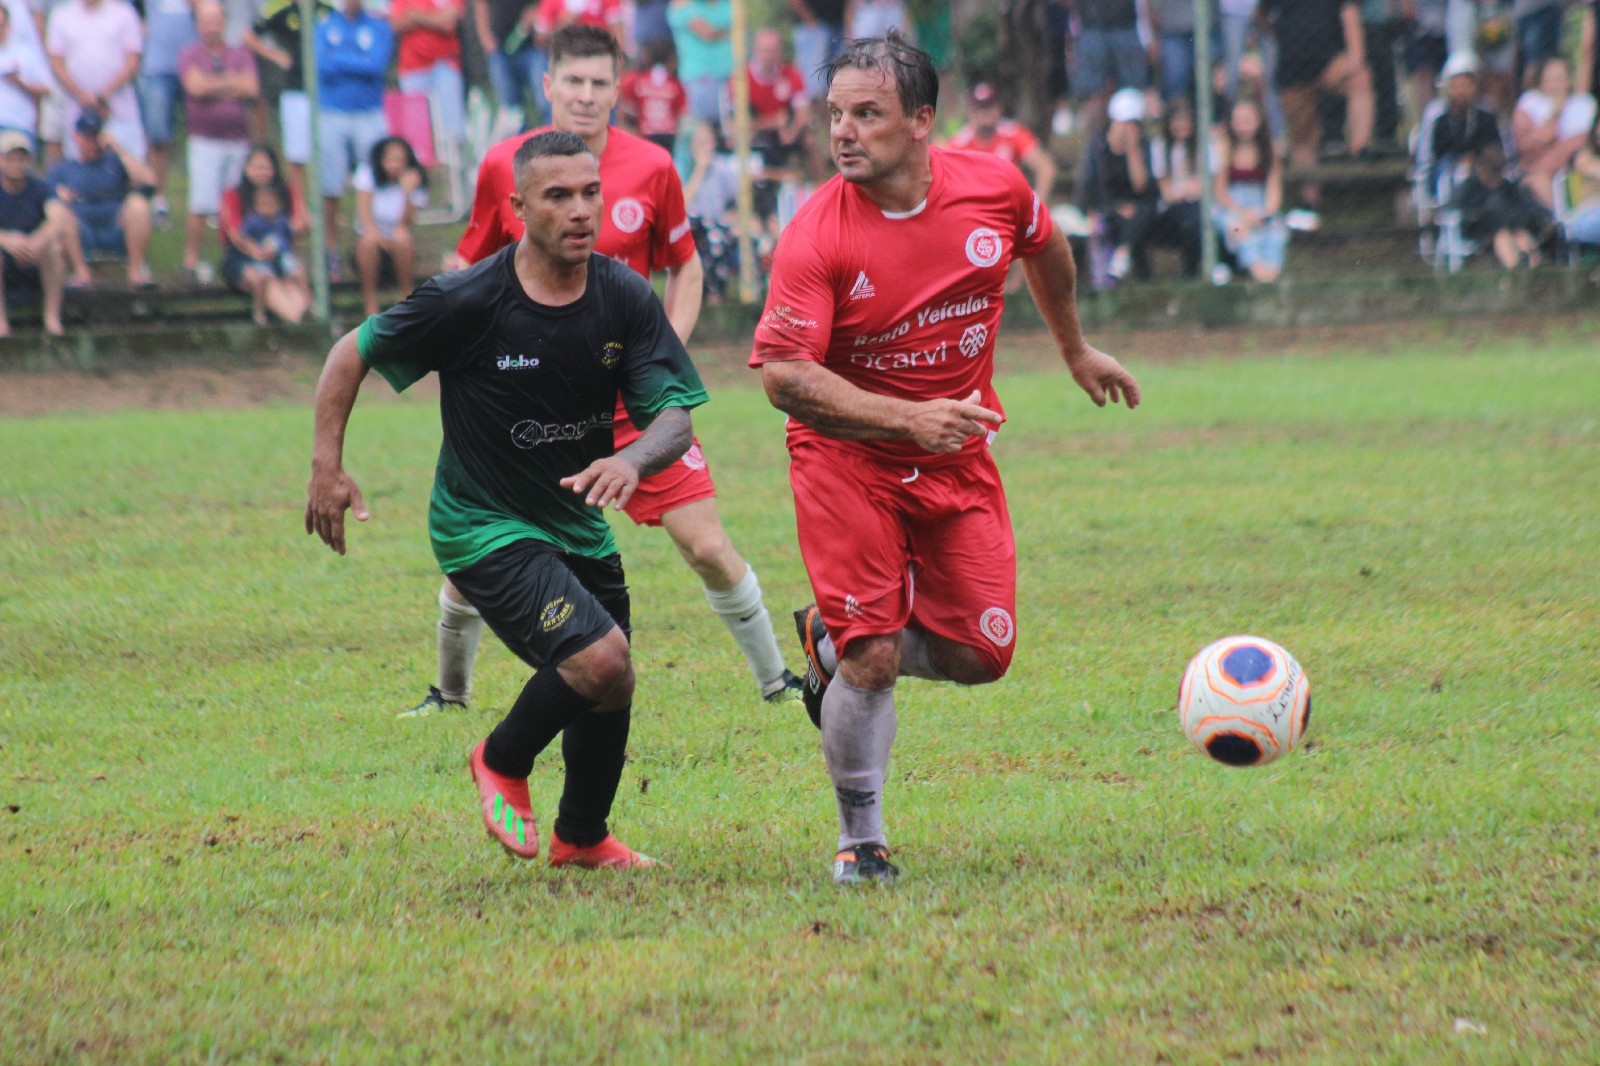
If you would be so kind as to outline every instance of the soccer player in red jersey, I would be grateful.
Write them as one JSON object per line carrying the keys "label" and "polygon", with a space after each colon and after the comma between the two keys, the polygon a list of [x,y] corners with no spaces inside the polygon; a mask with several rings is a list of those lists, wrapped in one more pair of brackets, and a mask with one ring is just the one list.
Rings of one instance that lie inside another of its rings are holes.
{"label": "soccer player in red jersey", "polygon": [[1027,127],[1013,120],[1003,118],[998,92],[988,83],[978,83],[971,91],[968,103],[968,122],[948,141],[948,146],[955,149],[989,153],[1025,168],[1033,177],[1035,190],[1042,202],[1047,203],[1056,175],[1056,166],[1050,154]]}
{"label": "soccer player in red jersey", "polygon": [[893,880],[880,803],[896,724],[893,689],[900,675],[972,685],[993,682],[1007,671],[1015,646],[1015,548],[1005,495],[988,445],[1005,417],[990,380],[1006,272],[1013,257],[1022,258],[1028,286],[1073,377],[1095,403],[1140,401],[1138,383],[1116,360],[1086,344],[1074,303],[1075,270],[1068,245],[1016,167],[988,155],[930,147],[938,81],[929,57],[893,34],[851,42],[827,66],[831,153],[840,173],[805,204],[781,237],[751,359],[773,405],[789,415],[787,434],[800,547],[817,601],[795,614],[808,662],[805,703],[820,727],[841,826],[833,878],[840,883]]}
{"label": "soccer player in red jersey", "polygon": [[[701,303],[702,272],[685,210],[681,184],[669,155],[656,145],[607,124],[617,96],[622,53],[613,35],[600,27],[574,23],[554,33],[545,85],[555,129],[580,135],[599,161],[605,208],[596,249],[647,277],[661,268],[669,274],[662,302],[676,333],[685,343],[696,325]],[[701,577],[708,602],[740,647],[765,699],[775,702],[796,697],[801,681],[785,668],[755,572],[734,548],[717,514],[714,486],[697,440],[683,458],[662,472],[643,479],[624,509],[636,523],[664,527],[687,564]],[[456,252],[466,264],[476,263],[521,239],[524,228],[512,206],[514,154],[533,133],[511,137],[490,148],[480,167],[472,215]],[[421,703],[402,714],[415,718],[467,704],[475,653],[484,628],[478,613],[446,578],[440,597],[438,680]],[[619,403],[613,425],[614,446],[621,451],[640,434]]]}

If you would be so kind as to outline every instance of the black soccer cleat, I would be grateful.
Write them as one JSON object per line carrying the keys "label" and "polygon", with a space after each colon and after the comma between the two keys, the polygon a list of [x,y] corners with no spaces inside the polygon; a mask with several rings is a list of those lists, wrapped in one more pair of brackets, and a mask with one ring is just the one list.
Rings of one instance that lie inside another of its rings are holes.
{"label": "black soccer cleat", "polygon": [[815,601],[794,613],[796,629],[807,666],[802,682],[801,699],[812,722],[820,731],[821,713],[823,696],[833,676],[821,666],[818,646],[827,635],[826,627]]}
{"label": "black soccer cleat", "polygon": [[444,712],[467,710],[467,702],[444,697],[437,687],[430,685],[427,696],[417,705],[398,713],[398,718],[421,718]]}
{"label": "black soccer cleat", "polygon": [[852,886],[862,884],[894,884],[899,874],[898,867],[889,862],[887,847],[876,844],[862,844],[840,850],[835,857],[833,871],[833,882],[842,886]]}
{"label": "black soccer cleat", "polygon": [[771,690],[763,694],[763,699],[770,704],[779,704],[800,699],[804,690],[804,681],[788,669],[784,669],[780,679]]}

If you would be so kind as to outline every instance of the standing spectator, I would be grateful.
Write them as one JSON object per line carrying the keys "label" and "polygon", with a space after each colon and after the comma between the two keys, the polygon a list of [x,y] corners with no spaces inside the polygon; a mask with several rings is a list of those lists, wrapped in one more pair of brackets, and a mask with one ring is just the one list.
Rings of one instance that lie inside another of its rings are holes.
{"label": "standing spectator", "polygon": [[809,96],[820,110],[825,107],[826,84],[823,69],[828,60],[841,48],[844,37],[845,19],[849,0],[786,0],[788,8],[795,20],[792,33],[795,64],[808,80]]}
{"label": "standing spectator", "polygon": [[56,213],[62,237],[62,251],[74,285],[87,287],[92,281],[85,254],[100,252],[126,257],[131,288],[152,288],[154,281],[147,260],[151,234],[151,203],[140,190],[153,184],[152,166],[130,154],[106,132],[99,112],[88,109],[81,114],[72,134],[76,142],[74,156],[57,163],[45,178],[61,207]]}
{"label": "standing spectator", "polygon": [[1399,111],[1399,90],[1395,57],[1395,46],[1398,36],[1395,0],[1361,0],[1362,22],[1366,59],[1372,82],[1374,99],[1374,126],[1373,141],[1378,151],[1388,155],[1398,151]]}
{"label": "standing spectator", "polygon": [[[1195,76],[1196,54],[1195,38],[1196,24],[1195,14],[1196,0],[1149,0],[1150,21],[1158,37],[1161,99],[1165,101],[1181,96],[1191,98],[1195,97]],[[1215,0],[1209,0],[1213,9],[1212,27],[1218,24]]]}
{"label": "standing spectator", "polygon": [[56,337],[64,333],[61,318],[65,271],[58,228],[49,217],[46,207],[54,202],[50,187],[32,173],[32,137],[18,130],[0,131],[0,261],[0,338],[11,334],[6,304],[20,290],[35,289],[43,291],[43,332]]}
{"label": "standing spectator", "polygon": [[526,128],[549,110],[542,97],[542,80],[547,67],[547,53],[535,43],[534,24],[539,0],[474,0],[473,14],[475,28],[487,61],[489,75],[500,109],[497,125],[518,114],[522,116],[520,128]]}
{"label": "standing spectator", "polygon": [[1563,23],[1563,0],[1514,0],[1511,13],[1515,23],[1517,50],[1517,85],[1523,86],[1528,84],[1547,59],[1560,54]]}
{"label": "standing spectator", "polygon": [[412,228],[417,212],[427,204],[426,177],[413,149],[404,138],[392,135],[375,145],[368,160],[357,170],[354,179],[357,206],[355,255],[362,288],[365,312],[369,316],[379,313],[377,290],[385,260],[392,267],[401,294],[409,294],[414,287],[415,243]]}
{"label": "standing spectator", "polygon": [[[1288,229],[1280,215],[1283,197],[1282,164],[1276,153],[1260,108],[1253,100],[1243,99],[1233,104],[1220,146],[1221,150],[1214,181],[1214,221],[1233,259],[1257,281],[1270,282],[1281,276],[1285,265]],[[1229,280],[1228,268],[1220,263],[1212,280],[1218,284]]]}
{"label": "standing spectator", "polygon": [[1204,178],[1200,166],[1198,125],[1190,104],[1182,97],[1175,97],[1165,106],[1162,136],[1152,147],[1152,172],[1159,184],[1162,204],[1150,230],[1150,244],[1176,248],[1179,252],[1184,276],[1190,278],[1199,276],[1202,231],[1201,195]]}
{"label": "standing spectator", "polygon": [[1078,183],[1077,201],[1088,209],[1092,219],[1104,220],[1108,240],[1113,249],[1107,274],[1118,282],[1132,270],[1136,278],[1146,281],[1150,275],[1148,236],[1159,209],[1160,188],[1152,172],[1150,145],[1143,135],[1144,99],[1141,90],[1126,87],[1113,94],[1108,104],[1106,128],[1090,145]]}
{"label": "standing spectator", "polygon": [[626,72],[620,81],[618,108],[638,135],[674,154],[681,119],[687,107],[687,97],[683,87],[669,65],[672,47],[670,39],[653,41],[643,47],[642,65]]}
{"label": "standing spectator", "polygon": [[1582,14],[1580,37],[1578,84],[1579,91],[1600,97],[1600,0],[1588,0]]}
{"label": "standing spectator", "polygon": [[462,71],[459,26],[465,12],[465,0],[392,0],[390,11],[392,26],[398,42],[398,86],[403,93],[426,95],[437,104],[439,129],[433,132],[436,138],[463,141],[465,134],[465,88]]}
{"label": "standing spectator", "polygon": [[0,3],[0,128],[18,130],[34,138],[37,134],[40,102],[50,93],[50,74],[38,49],[12,30],[10,8]]}
{"label": "standing spectator", "polygon": [[367,158],[375,144],[389,134],[383,107],[384,82],[393,51],[393,32],[386,21],[365,11],[362,0],[344,0],[343,6],[318,25],[316,41],[320,102],[320,192],[324,199],[330,277],[337,281],[340,275],[338,256],[339,205],[356,161]]}
{"label": "standing spectator", "polygon": [[[251,28],[244,35],[243,42],[257,57],[282,72],[278,105],[283,157],[288,166],[289,179],[296,192],[305,195],[305,166],[310,162],[313,149],[311,133],[311,103],[304,86],[300,0],[269,0]],[[320,23],[335,11],[329,0],[314,0],[316,17]]]}
{"label": "standing spectator", "polygon": [[1537,86],[1521,95],[1513,114],[1511,128],[1519,165],[1523,173],[1523,183],[1538,202],[1547,209],[1553,208],[1552,182],[1557,172],[1567,167],[1586,140],[1596,118],[1597,105],[1593,95],[1572,93],[1570,68],[1564,58],[1554,55],[1539,65]]}
{"label": "standing spectator", "polygon": [[152,207],[158,224],[165,226],[170,216],[166,190],[177,113],[183,94],[179,68],[179,55],[198,38],[193,0],[146,0],[146,37],[138,88],[142,117],[148,142],[149,161],[154,173],[155,192]]}
{"label": "standing spectator", "polygon": [[84,109],[98,109],[117,142],[140,159],[146,158],[146,141],[133,82],[140,65],[143,42],[142,30],[137,13],[125,0],[67,0],[50,14],[46,40],[51,67],[67,99],[63,119],[66,128],[72,128]]}
{"label": "standing spectator", "polygon": [[549,38],[557,31],[568,25],[576,24],[590,25],[609,30],[622,44],[624,19],[620,0],[540,0],[534,18],[533,27],[541,45],[548,49]]}
{"label": "standing spectator", "polygon": [[809,130],[809,101],[807,80],[796,67],[785,61],[782,36],[775,29],[765,28],[756,32],[747,69],[749,106],[752,117],[752,141],[754,149],[761,154],[764,168],[769,171],[793,168],[805,146],[802,139]]}
{"label": "standing spectator", "polygon": [[689,112],[699,122],[718,122],[721,115],[723,89],[733,72],[732,48],[729,37],[732,17],[730,0],[672,0],[668,15],[679,59],[678,74],[688,94]]}
{"label": "standing spectator", "polygon": [[1081,102],[1081,120],[1086,129],[1097,129],[1109,93],[1122,88],[1148,88],[1150,75],[1146,53],[1137,33],[1138,10],[1135,0],[1075,0],[1080,32],[1073,45],[1070,82],[1073,96]]}
{"label": "standing spectator", "polygon": [[[308,212],[303,199],[286,181],[273,148],[257,144],[247,157],[239,186],[224,193],[218,231],[224,246],[223,275],[232,289],[252,295],[257,312],[268,311],[289,323],[299,323],[312,303],[310,289],[303,269],[290,248],[269,249],[251,237],[251,232],[261,235],[282,230],[278,219],[286,204],[291,238],[309,230]],[[253,215],[261,216],[246,229],[246,219]],[[265,315],[257,314],[257,322],[262,325]]]}
{"label": "standing spectator", "polygon": [[186,48],[178,60],[184,90],[188,138],[188,213],[185,238],[184,269],[203,284],[211,283],[210,265],[200,266],[200,248],[207,220],[220,212],[222,192],[238,183],[250,142],[250,103],[259,96],[259,82],[254,58],[245,47],[228,45],[224,39],[226,13],[218,0],[200,0],[194,12],[200,39]]}
{"label": "standing spectator", "polygon": [[[1323,93],[1338,93],[1346,98],[1350,134],[1347,143],[1352,154],[1361,156],[1369,149],[1373,131],[1374,106],[1371,74],[1367,66],[1360,7],[1354,0],[1263,0],[1263,8],[1272,19],[1278,47],[1277,83],[1288,125],[1291,165],[1306,171],[1316,165],[1320,130],[1319,109]],[[1316,208],[1321,194],[1314,182],[1307,181],[1299,192],[1306,207]]]}
{"label": "standing spectator", "polygon": [[1420,116],[1434,97],[1436,84],[1448,56],[1447,27],[1448,0],[1401,0],[1403,18],[1411,23],[1411,30],[1403,48],[1403,56],[1407,72],[1411,80],[1411,113],[1414,120],[1420,121]]}
{"label": "standing spectator", "polygon": [[[1222,115],[1226,115],[1226,108],[1245,94],[1242,83],[1249,82],[1259,85],[1258,96],[1264,103],[1273,136],[1281,135],[1285,125],[1276,89],[1277,45],[1273,35],[1258,16],[1259,0],[1219,0],[1219,27],[1225,75],[1224,97]],[[1253,42],[1256,47],[1253,56],[1247,56],[1247,46]]]}
{"label": "standing spectator", "polygon": [[671,46],[672,34],[667,19],[668,0],[639,0],[635,5],[633,24],[633,55],[642,56],[653,45],[664,44]]}
{"label": "standing spectator", "polygon": [[891,30],[904,33],[911,29],[904,0],[852,0],[849,6],[849,24],[848,35],[855,39],[881,37]]}
{"label": "standing spectator", "polygon": [[967,110],[967,123],[951,139],[948,146],[956,149],[985,152],[1007,160],[1018,166],[1031,176],[1036,194],[1042,203],[1049,204],[1056,177],[1056,165],[1049,152],[1026,126],[1003,117],[999,96],[994,87],[986,83],[978,83],[970,91]]}

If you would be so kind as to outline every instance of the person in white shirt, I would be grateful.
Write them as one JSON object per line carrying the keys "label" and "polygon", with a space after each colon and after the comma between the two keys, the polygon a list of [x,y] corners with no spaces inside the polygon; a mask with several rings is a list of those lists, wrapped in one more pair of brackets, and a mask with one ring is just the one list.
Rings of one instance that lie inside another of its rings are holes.
{"label": "person in white shirt", "polygon": [[14,129],[37,136],[39,103],[50,92],[50,74],[37,45],[29,45],[12,29],[10,8],[0,3],[0,127]]}
{"label": "person in white shirt", "polygon": [[1556,174],[1568,166],[1581,148],[1595,122],[1597,107],[1595,98],[1590,93],[1573,93],[1571,70],[1563,57],[1552,56],[1541,64],[1536,86],[1519,97],[1512,119],[1512,133],[1525,187],[1547,209],[1554,209],[1553,181]]}
{"label": "person in white shirt", "polygon": [[357,212],[355,257],[362,287],[366,314],[370,316],[380,313],[377,292],[385,259],[391,264],[401,294],[408,294],[413,290],[416,247],[411,227],[418,211],[427,205],[426,176],[412,148],[404,138],[391,136],[379,141],[353,177]]}

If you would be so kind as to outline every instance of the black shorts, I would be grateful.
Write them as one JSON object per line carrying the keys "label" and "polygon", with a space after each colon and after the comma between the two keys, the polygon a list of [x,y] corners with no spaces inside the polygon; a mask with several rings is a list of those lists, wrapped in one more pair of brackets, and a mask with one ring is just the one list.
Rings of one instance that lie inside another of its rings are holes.
{"label": "black shorts", "polygon": [[614,627],[620,627],[626,637],[631,633],[629,595],[619,554],[599,559],[570,554],[551,544],[528,537],[500,547],[474,563],[447,576],[509,650],[535,669],[559,663],[600,640]]}

